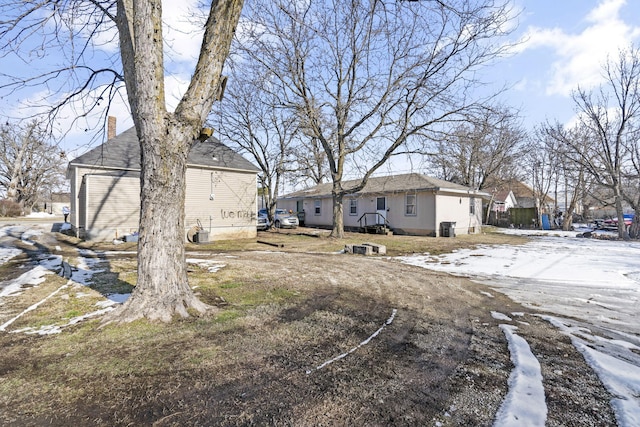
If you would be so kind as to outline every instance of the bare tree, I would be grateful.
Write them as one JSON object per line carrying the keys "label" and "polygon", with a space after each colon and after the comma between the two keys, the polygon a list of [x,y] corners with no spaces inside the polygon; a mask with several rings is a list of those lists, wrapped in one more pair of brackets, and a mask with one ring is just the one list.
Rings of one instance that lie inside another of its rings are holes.
{"label": "bare tree", "polygon": [[521,125],[520,120],[516,113],[505,107],[481,109],[479,117],[469,117],[467,122],[456,126],[454,130],[435,143],[436,145],[429,156],[430,168],[435,175],[447,180],[476,189],[485,189],[488,184],[494,187],[512,179],[517,169],[517,160],[523,154],[524,144],[527,136]]}
{"label": "bare tree", "polygon": [[629,136],[627,139],[627,145],[630,155],[630,163],[625,168],[622,175],[623,179],[623,195],[624,199],[634,211],[634,215],[632,223],[629,229],[629,234],[631,238],[640,238],[640,144],[638,140],[640,137],[640,123],[636,122],[631,130],[629,130]]}
{"label": "bare tree", "polygon": [[[221,73],[243,5],[243,0],[212,0],[205,10],[204,32],[199,55],[189,86],[173,112],[168,111],[165,100],[165,70],[161,0],[44,0],[40,2],[4,1],[1,7],[0,38],[4,53],[9,49],[14,57],[26,59],[27,55],[55,49],[64,66],[56,67],[29,79],[14,79],[12,88],[41,84],[54,85],[56,73],[68,72],[69,78],[63,86],[57,87],[58,101],[50,111],[54,111],[69,100],[99,86],[98,94],[111,94],[114,86],[96,83],[99,76],[110,75],[113,83],[124,81],[128,100],[141,148],[141,208],[138,250],[138,281],[131,298],[117,310],[113,311],[109,320],[130,321],[143,317],[165,321],[207,311],[208,307],[196,298],[188,284],[184,247],[184,211],[186,159],[220,90]],[[99,48],[103,41],[112,42],[115,36],[119,43],[119,56],[107,58]],[[84,104],[87,109],[96,108],[100,97]],[[105,68],[89,65],[109,58]]]}
{"label": "bare tree", "polygon": [[[37,118],[46,132],[51,133],[55,130],[64,135],[73,126],[61,127],[61,122],[68,120],[87,131],[105,128],[98,120],[93,125],[86,117],[96,114],[103,114],[105,122],[108,114],[105,108],[117,97],[123,85],[123,76],[118,54],[111,53],[111,47],[117,45],[117,33],[114,18],[115,0],[75,0],[27,2],[18,0],[7,0],[0,3],[0,56],[13,67],[2,67],[0,89],[5,100],[18,99],[22,108],[19,113],[5,110],[3,115],[15,118]],[[38,90],[38,97],[22,97],[24,90]],[[86,132],[93,141],[103,131],[95,133]],[[70,107],[72,117],[65,107]]]}
{"label": "bare tree", "polygon": [[584,141],[580,140],[575,141],[571,140],[566,141],[568,147],[578,154],[577,161],[584,166],[585,170],[598,184],[611,192],[614,202],[618,224],[618,234],[622,239],[626,234],[623,210],[624,194],[623,185],[623,170],[630,157],[629,147],[636,143],[634,139],[636,135],[635,128],[640,117],[640,53],[637,48],[632,47],[627,50],[621,51],[615,60],[609,59],[604,66],[605,83],[592,93],[579,88],[574,92],[573,97],[578,113],[579,125],[584,127],[590,138],[589,150],[583,150]]}
{"label": "bare tree", "polygon": [[[434,2],[405,2],[314,0],[299,2],[277,0],[252,4],[247,15],[251,26],[241,44],[244,55],[250,60],[257,61],[277,77],[284,104],[295,111],[310,139],[320,143],[326,156],[332,182],[333,210],[333,237],[343,237],[343,196],[363,189],[371,175],[384,165],[392,155],[413,150],[424,141],[424,137],[446,123],[462,120],[463,114],[479,104],[469,96],[476,82],[473,71],[502,53],[506,46],[496,43],[496,37],[505,34],[511,15],[506,2],[499,4],[494,0]],[[353,185],[345,187],[345,175],[358,178]]]}
{"label": "bare tree", "polygon": [[542,131],[538,129],[531,138],[524,157],[524,163],[526,166],[527,174],[532,185],[533,194],[535,205],[537,209],[537,221],[540,228],[543,224],[542,220],[543,210],[550,214],[552,209],[549,203],[549,194],[554,183],[557,179],[560,160],[557,157],[554,149],[548,149],[553,144],[553,140]]}
{"label": "bare tree", "polygon": [[261,170],[259,179],[262,190],[261,194],[272,225],[280,186],[285,178],[285,174],[290,171],[292,156],[299,133],[296,120],[287,109],[282,107],[278,95],[268,89],[271,83],[267,73],[248,64],[240,64],[232,65],[225,98],[221,103],[220,112],[220,133],[230,145],[249,154]]}
{"label": "bare tree", "polygon": [[27,212],[31,211],[36,204],[43,200],[54,191],[59,191],[64,181],[64,167],[66,160],[63,152],[59,154],[56,146],[48,141],[46,134],[37,122],[33,121],[22,126],[8,122],[0,127],[0,188],[4,190],[6,198],[23,206]]}
{"label": "bare tree", "polygon": [[316,185],[327,181],[330,176],[327,164],[327,156],[318,138],[307,134],[301,131],[301,142],[293,147],[293,157],[294,165],[291,175],[291,179],[297,183],[301,183],[311,185]]}
{"label": "bare tree", "polygon": [[[574,215],[580,202],[584,200],[589,192],[591,183],[587,178],[586,167],[582,161],[583,157],[588,157],[593,148],[591,136],[587,129],[582,126],[575,126],[571,128],[566,128],[557,122],[553,124],[547,123],[539,128],[539,134],[543,143],[540,148],[549,151],[557,160],[557,171],[555,181],[556,188],[560,183],[564,200],[564,209],[562,221],[562,228],[567,231],[571,229]],[[556,206],[559,193],[556,189]]]}

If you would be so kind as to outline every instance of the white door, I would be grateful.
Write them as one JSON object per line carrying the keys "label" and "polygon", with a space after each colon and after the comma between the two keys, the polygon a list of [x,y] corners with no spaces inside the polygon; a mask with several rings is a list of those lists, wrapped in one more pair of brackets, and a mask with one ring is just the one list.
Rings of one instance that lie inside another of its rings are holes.
{"label": "white door", "polygon": [[387,213],[386,197],[377,197],[376,204],[376,212],[379,214],[376,217],[377,224],[384,224],[386,219]]}

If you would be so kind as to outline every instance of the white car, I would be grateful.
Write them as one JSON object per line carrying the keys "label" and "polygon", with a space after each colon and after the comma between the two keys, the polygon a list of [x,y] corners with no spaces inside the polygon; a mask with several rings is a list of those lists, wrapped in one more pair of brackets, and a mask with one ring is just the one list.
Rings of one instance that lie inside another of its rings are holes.
{"label": "white car", "polygon": [[257,220],[257,229],[260,230],[267,230],[270,226],[269,220],[268,219],[266,215],[258,215]]}

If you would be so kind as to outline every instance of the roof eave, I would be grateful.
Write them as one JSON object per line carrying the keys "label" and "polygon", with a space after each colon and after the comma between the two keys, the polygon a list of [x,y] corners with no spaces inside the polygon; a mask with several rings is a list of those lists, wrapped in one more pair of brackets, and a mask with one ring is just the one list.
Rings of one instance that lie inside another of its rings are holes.
{"label": "roof eave", "polygon": [[256,173],[256,174],[260,172],[257,168],[253,170],[249,169],[239,168],[227,166],[208,165],[193,163],[187,163],[187,167],[194,167],[206,169],[212,169],[225,170],[241,172],[248,173]]}

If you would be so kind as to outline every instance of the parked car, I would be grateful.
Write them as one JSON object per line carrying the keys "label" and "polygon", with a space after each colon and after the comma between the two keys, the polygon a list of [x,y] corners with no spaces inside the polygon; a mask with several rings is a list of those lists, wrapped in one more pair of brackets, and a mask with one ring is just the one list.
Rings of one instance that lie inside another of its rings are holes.
{"label": "parked car", "polygon": [[262,215],[258,214],[257,221],[257,229],[260,230],[266,230],[270,227],[270,223],[266,214]]}
{"label": "parked car", "polygon": [[[299,221],[296,215],[287,211],[283,209],[276,209],[275,214],[273,220],[273,225],[277,228],[297,228],[299,225]],[[258,215],[259,216],[267,216],[267,209],[260,209]]]}
{"label": "parked car", "polygon": [[[618,218],[610,218],[602,220],[602,225],[598,228],[602,228],[612,230],[617,230],[618,222]],[[634,214],[624,214],[624,221],[625,225],[627,228],[631,226],[632,222],[633,222]]]}

